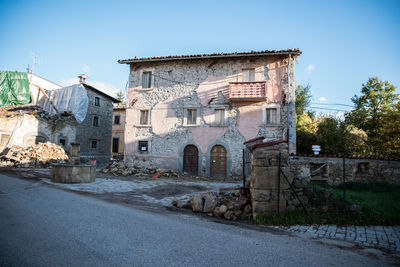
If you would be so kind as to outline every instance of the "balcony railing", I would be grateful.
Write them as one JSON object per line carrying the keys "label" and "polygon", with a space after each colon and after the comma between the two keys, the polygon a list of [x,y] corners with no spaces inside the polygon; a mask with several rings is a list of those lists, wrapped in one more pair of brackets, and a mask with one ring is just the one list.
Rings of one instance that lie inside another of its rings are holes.
{"label": "balcony railing", "polygon": [[261,81],[259,82],[233,82],[229,83],[229,97],[231,100],[250,101],[261,101],[265,100],[266,96],[266,83],[265,81]]}

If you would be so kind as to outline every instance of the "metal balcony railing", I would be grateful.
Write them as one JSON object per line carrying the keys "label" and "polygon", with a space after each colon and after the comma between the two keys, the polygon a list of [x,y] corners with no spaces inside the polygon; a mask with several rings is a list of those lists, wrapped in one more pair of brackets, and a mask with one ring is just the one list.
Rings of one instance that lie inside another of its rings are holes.
{"label": "metal balcony railing", "polygon": [[265,81],[261,81],[259,82],[233,82],[229,83],[229,98],[232,100],[255,101],[260,101],[265,100],[266,96],[266,83]]}

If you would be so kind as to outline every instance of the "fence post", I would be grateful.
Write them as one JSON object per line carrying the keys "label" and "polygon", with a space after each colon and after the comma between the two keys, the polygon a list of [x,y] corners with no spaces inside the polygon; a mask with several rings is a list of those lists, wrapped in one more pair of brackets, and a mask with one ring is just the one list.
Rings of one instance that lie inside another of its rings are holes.
{"label": "fence post", "polygon": [[343,211],[345,215],[346,212],[346,180],[345,163],[345,154],[343,154]]}
{"label": "fence post", "polygon": [[245,154],[245,149],[243,149],[242,151],[242,155],[243,161],[242,163],[243,167],[242,165],[243,181],[243,191],[245,188],[246,173],[245,172],[246,168],[245,163],[246,165]]}
{"label": "fence post", "polygon": [[280,213],[280,181],[281,165],[281,152],[279,152],[278,161],[278,193],[277,202],[278,200],[277,210],[278,216]]}

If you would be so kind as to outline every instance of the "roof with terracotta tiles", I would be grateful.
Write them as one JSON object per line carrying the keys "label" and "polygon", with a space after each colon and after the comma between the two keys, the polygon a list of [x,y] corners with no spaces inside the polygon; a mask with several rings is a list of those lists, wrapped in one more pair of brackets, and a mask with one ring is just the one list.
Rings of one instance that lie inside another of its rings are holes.
{"label": "roof with terracotta tiles", "polygon": [[274,50],[256,51],[244,52],[222,53],[204,54],[182,55],[162,56],[144,57],[142,58],[136,57],[132,59],[128,59],[118,60],[118,63],[123,64],[137,63],[146,62],[153,62],[168,61],[183,60],[204,59],[227,58],[245,57],[260,56],[285,55],[292,55],[297,56],[303,53],[297,48],[290,48],[292,49],[280,50]]}

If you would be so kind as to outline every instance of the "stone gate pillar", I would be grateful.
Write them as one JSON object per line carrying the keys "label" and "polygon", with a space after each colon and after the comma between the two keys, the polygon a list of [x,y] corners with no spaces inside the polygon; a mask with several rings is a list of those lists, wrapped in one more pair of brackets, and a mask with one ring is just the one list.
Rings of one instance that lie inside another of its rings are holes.
{"label": "stone gate pillar", "polygon": [[[292,176],[288,166],[288,145],[286,140],[278,140],[254,145],[252,151],[252,160],[251,169],[250,188],[253,214],[253,218],[260,214],[273,214],[277,213],[278,207],[278,170],[279,152],[281,155],[281,167],[291,183],[293,176]],[[287,190],[289,186],[282,174],[281,176],[280,181],[280,195],[279,208],[282,213],[287,211],[286,201],[282,192]]]}

